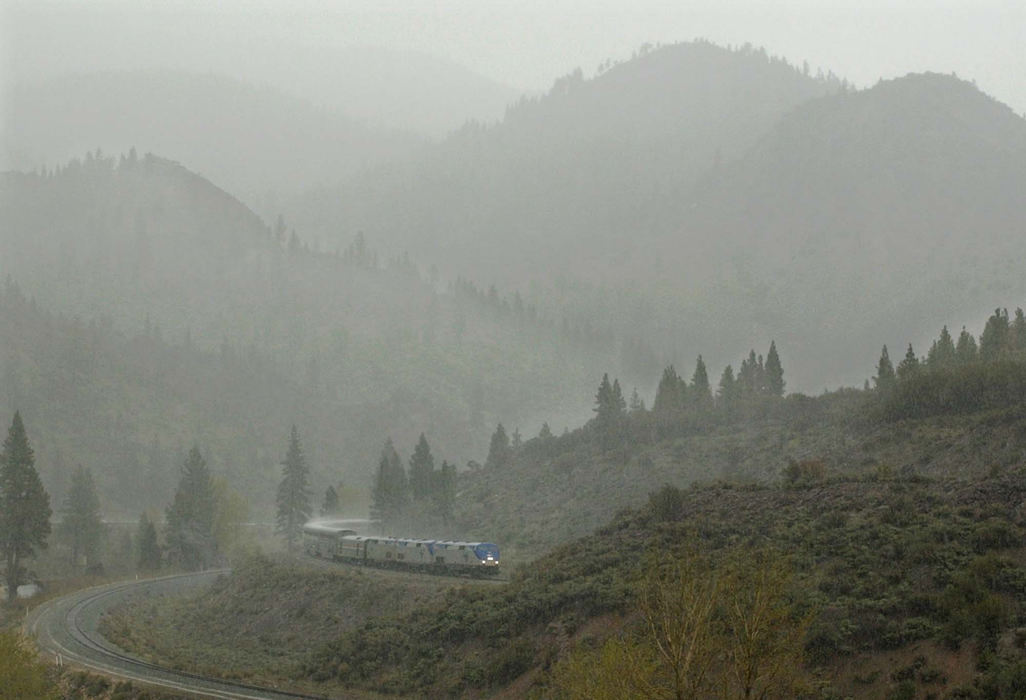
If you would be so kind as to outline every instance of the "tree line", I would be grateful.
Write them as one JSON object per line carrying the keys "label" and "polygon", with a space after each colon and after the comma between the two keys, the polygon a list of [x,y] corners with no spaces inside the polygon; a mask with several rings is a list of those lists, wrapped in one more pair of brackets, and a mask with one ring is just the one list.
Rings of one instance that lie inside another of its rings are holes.
{"label": "tree line", "polygon": [[439,468],[435,468],[435,461],[426,437],[422,432],[408,462],[408,471],[389,437],[386,441],[374,474],[371,498],[371,518],[380,522],[386,530],[411,522],[430,523],[447,529],[452,520],[455,497],[456,466],[444,460]]}
{"label": "tree line", "polygon": [[882,348],[873,379],[875,407],[888,420],[940,414],[975,411],[1021,404],[1026,394],[1026,314],[1018,307],[1011,317],[1005,308],[997,308],[988,319],[978,340],[963,327],[956,340],[945,325],[924,358],[918,356],[911,343],[896,367],[891,359],[886,345]]}
{"label": "tree line", "polygon": [[[104,573],[98,557],[101,543],[109,533],[103,520],[99,495],[90,470],[79,466],[72,475],[70,487],[60,509],[62,520],[53,534],[51,501],[35,467],[35,456],[21,414],[16,410],[0,455],[0,555],[7,600],[16,599],[18,586],[33,577],[25,563],[47,548],[51,533],[67,548],[71,565],[92,573]],[[224,563],[226,556],[241,542],[243,525],[249,516],[248,504],[224,479],[213,476],[198,446],[192,446],[181,466],[176,492],[164,512],[163,545],[156,520],[145,512],[141,514],[134,539],[126,535],[127,548],[132,549],[136,571],[153,572],[165,566],[188,570],[199,570]],[[282,467],[282,476],[277,495],[277,532],[282,535],[290,551],[299,539],[302,526],[312,514],[306,461],[300,444],[298,430],[293,425]]]}

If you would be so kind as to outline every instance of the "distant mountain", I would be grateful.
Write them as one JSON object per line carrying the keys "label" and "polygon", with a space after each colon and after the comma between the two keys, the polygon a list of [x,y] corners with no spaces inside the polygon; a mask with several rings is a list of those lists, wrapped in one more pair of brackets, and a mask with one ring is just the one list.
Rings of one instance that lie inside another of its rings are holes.
{"label": "distant mountain", "polygon": [[[1026,296],[1026,280],[1020,269],[1026,254],[1026,120],[966,82],[948,76],[924,74],[883,82],[868,90],[837,95],[810,102],[791,113],[742,158],[713,173],[677,209],[678,225],[654,246],[660,259],[693,259],[687,271],[694,287],[706,287],[705,300],[720,313],[733,312],[740,326],[770,334],[799,355],[799,372],[816,381],[859,381],[857,357],[873,357],[885,341],[901,352],[909,341],[923,354],[925,339],[934,337],[942,324],[973,318],[1002,301],[1017,303]],[[664,268],[648,277],[653,291],[675,283],[681,271]],[[815,346],[802,349],[816,335]]]}
{"label": "distant mountain", "polygon": [[343,189],[303,199],[291,210],[300,228],[326,238],[334,231],[366,230],[382,242],[454,271],[530,290],[532,301],[653,341],[661,357],[690,365],[699,352],[718,365],[773,336],[791,361],[789,389],[815,391],[842,383],[862,383],[872,367],[858,368],[885,343],[900,348],[935,336],[941,325],[969,317],[999,302],[1016,303],[1026,292],[1018,267],[1026,252],[1026,212],[1020,202],[1026,187],[1026,121],[964,81],[937,75],[909,76],[857,92],[832,77],[815,78],[752,49],[733,51],[701,43],[663,47],[587,79],[575,74],[558,82],[547,96],[517,104],[495,128],[465,129],[425,155],[418,165],[386,168]]}
{"label": "distant mountain", "polygon": [[5,96],[1,117],[0,169],[36,170],[41,166],[52,167],[99,147],[104,153],[156,152],[188,165],[252,204],[272,209],[276,200],[317,186],[338,185],[361,170],[406,157],[423,146],[427,140],[413,134],[370,125],[359,119],[267,87],[254,87],[226,77],[166,71],[78,74],[31,85],[12,86]]}
{"label": "distant mountain", "polygon": [[690,191],[698,177],[720,162],[739,156],[795,105],[838,90],[836,79],[815,79],[757,50],[730,51],[706,43],[669,45],[612,67],[587,80],[578,71],[557,81],[549,93],[536,99],[525,98],[509,109],[503,122],[492,127],[469,125],[411,165],[399,164],[357,180],[341,190],[302,199],[287,210],[300,228],[324,239],[338,231],[366,230],[390,245],[462,270],[477,269],[501,282],[521,281],[528,272],[533,280],[547,287],[555,276],[570,273],[600,281],[607,266],[621,256],[627,242],[656,223],[667,205]]}
{"label": "distant mountain", "polygon": [[[181,451],[195,441],[259,508],[270,502],[289,424],[298,424],[314,470],[314,486],[321,494],[331,479],[366,487],[384,440],[391,435],[401,453],[408,453],[420,432],[426,433],[439,462],[483,461],[496,422],[530,436],[545,420],[555,427],[579,423],[590,411],[592,384],[620,364],[620,344],[614,335],[544,317],[513,293],[481,290],[465,280],[448,286],[407,257],[382,259],[362,237],[339,253],[318,253],[284,226],[268,226],[235,198],[176,163],[150,156],[84,159],[45,174],[6,173],[0,178],[0,276],[17,290],[0,345],[0,409],[23,411],[40,437],[39,452],[94,467],[99,482],[118,485],[112,506],[128,510],[139,504],[129,476],[143,461],[176,474]],[[633,376],[653,377],[659,368],[648,367]],[[149,458],[151,444],[159,445],[159,460]]]}
{"label": "distant mountain", "polygon": [[375,47],[326,47],[294,47],[286,63],[267,57],[251,70],[273,85],[371,124],[441,138],[470,121],[488,123],[500,120],[508,106],[521,97],[522,90],[499,83],[445,58],[417,51],[399,51]]}

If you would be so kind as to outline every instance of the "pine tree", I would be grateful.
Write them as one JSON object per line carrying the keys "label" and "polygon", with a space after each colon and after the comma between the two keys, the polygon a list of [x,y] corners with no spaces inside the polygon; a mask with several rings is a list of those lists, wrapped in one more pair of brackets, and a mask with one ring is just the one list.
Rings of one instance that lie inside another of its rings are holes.
{"label": "pine tree", "polygon": [[712,395],[706,367],[701,354],[697,359],[696,366],[691,383],[690,396],[695,405],[702,406],[706,406],[711,403]]}
{"label": "pine tree", "polygon": [[945,368],[953,365],[956,360],[956,350],[954,342],[948,330],[946,325],[943,327],[939,337],[933,344],[927,356],[927,365],[932,369],[936,369]]}
{"label": "pine tree", "polygon": [[783,396],[786,383],[783,377],[783,371],[777,350],[775,346],[775,341],[771,341],[770,347],[766,357],[765,366],[765,383],[766,391],[769,395],[779,397]]}
{"label": "pine tree", "polygon": [[614,379],[612,388],[610,408],[611,412],[614,417],[619,418],[626,414],[626,402],[620,385],[618,379]]}
{"label": "pine tree", "polygon": [[435,482],[432,491],[432,500],[436,513],[441,519],[444,527],[448,527],[453,517],[453,507],[455,499],[456,466],[443,460],[440,470],[432,475]]}
{"label": "pine tree", "polygon": [[73,474],[70,487],[62,508],[63,520],[56,533],[71,547],[73,564],[77,564],[81,556],[85,556],[87,566],[94,561],[104,530],[99,501],[90,471],[79,466]]}
{"label": "pine tree", "polygon": [[1008,350],[1011,332],[1007,309],[998,308],[988,320],[979,341],[979,356],[981,360],[990,361],[998,358]]}
{"label": "pine tree", "polygon": [[538,439],[544,441],[551,439],[554,437],[550,427],[547,422],[543,422],[540,430],[538,435]]}
{"label": "pine tree", "polygon": [[339,505],[339,499],[337,491],[333,486],[329,485],[326,489],[321,509],[321,516],[335,515],[338,511]]}
{"label": "pine tree", "polygon": [[430,448],[424,434],[420,434],[419,440],[409,461],[409,485],[414,502],[430,498],[433,485],[432,480],[434,469],[434,459],[431,453]]}
{"label": "pine tree", "polygon": [[0,455],[0,549],[5,565],[5,576],[8,598],[11,602],[16,598],[18,585],[23,573],[22,561],[35,555],[36,550],[45,548],[47,536],[51,533],[50,521],[51,511],[49,497],[44,488],[34,465],[34,453],[31,447],[19,412],[15,412],[9,432]]}
{"label": "pine tree", "polygon": [[491,469],[501,468],[507,465],[511,457],[511,453],[509,439],[501,423],[499,423],[491,438],[488,456],[486,457],[485,467]]}
{"label": "pine tree", "polygon": [[644,401],[640,397],[637,388],[634,386],[629,405],[629,412],[632,414],[644,413],[646,409]]}
{"label": "pine tree", "polygon": [[1026,351],[1026,317],[1022,308],[1017,308],[1015,312],[1015,317],[1011,327],[1011,344],[1013,349],[1018,352],[1022,352]]}
{"label": "pine tree", "polygon": [[966,365],[975,361],[978,356],[978,351],[976,342],[972,335],[969,333],[963,325],[956,347],[956,360],[959,365]]}
{"label": "pine tree", "polygon": [[393,526],[405,510],[408,500],[408,490],[407,477],[399,456],[394,448],[391,438],[388,438],[383,448],[374,480],[372,493],[371,518],[378,521],[386,528]]}
{"label": "pine tree", "polygon": [[291,429],[288,449],[282,464],[282,479],[278,488],[276,501],[277,509],[277,532],[283,535],[286,541],[288,551],[292,552],[302,533],[302,527],[309,519],[312,513],[308,483],[308,468],[301,447],[297,428],[294,424]]}
{"label": "pine tree", "polygon": [[679,410],[682,404],[680,392],[681,381],[674,368],[671,364],[664,371],[658,386],[653,406],[652,412],[664,415]]}
{"label": "pine tree", "polygon": [[187,570],[197,570],[205,568],[214,562],[217,551],[213,533],[214,511],[214,494],[210,472],[197,446],[192,446],[183,466],[173,502],[166,509],[166,539],[170,557]]}
{"label": "pine tree", "polygon": [[150,572],[159,570],[161,562],[161,552],[158,544],[156,527],[144,512],[140,517],[137,533],[137,567],[139,571]]}
{"label": "pine tree", "polygon": [[877,367],[877,372],[874,381],[877,390],[886,391],[891,389],[896,384],[895,373],[886,345],[884,345],[882,351]]}
{"label": "pine tree", "polygon": [[897,368],[896,373],[898,381],[907,381],[916,375],[919,371],[920,367],[920,363],[914,352],[912,345],[909,344],[906,355]]}
{"label": "pine tree", "polygon": [[607,372],[603,377],[595,397],[595,406],[593,410],[597,415],[599,422],[603,422],[609,416],[613,402],[613,390]]}
{"label": "pine tree", "polygon": [[721,404],[726,407],[728,414],[732,412],[734,406],[736,405],[738,389],[737,382],[735,379],[733,369],[731,365],[727,365],[724,370],[719,381],[717,397]]}

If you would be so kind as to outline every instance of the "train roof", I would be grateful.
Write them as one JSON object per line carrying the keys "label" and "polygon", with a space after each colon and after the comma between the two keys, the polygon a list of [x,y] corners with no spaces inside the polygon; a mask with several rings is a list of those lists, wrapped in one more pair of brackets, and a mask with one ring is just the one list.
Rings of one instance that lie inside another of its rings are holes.
{"label": "train roof", "polygon": [[370,540],[385,543],[394,543],[405,546],[421,544],[447,547],[454,546],[475,547],[483,545],[492,546],[498,546],[492,543],[480,541],[468,541],[424,539],[384,536],[364,535],[357,535],[353,534],[344,536],[349,539],[361,540]]}

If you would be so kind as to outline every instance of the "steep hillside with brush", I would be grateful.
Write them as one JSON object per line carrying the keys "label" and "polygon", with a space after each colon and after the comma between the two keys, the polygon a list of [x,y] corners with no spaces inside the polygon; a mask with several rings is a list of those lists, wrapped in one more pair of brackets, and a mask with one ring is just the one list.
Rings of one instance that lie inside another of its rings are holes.
{"label": "steep hillside with brush", "polygon": [[[390,435],[403,453],[425,432],[439,457],[461,464],[484,457],[489,432],[500,419],[508,425],[575,424],[587,410],[587,397],[575,393],[619,358],[620,342],[602,329],[556,323],[512,293],[481,290],[467,280],[448,285],[404,255],[384,261],[360,235],[345,250],[318,253],[285,226],[269,227],[239,201],[182,166],[151,156],[115,159],[93,156],[46,175],[8,173],[0,185],[0,276],[9,280],[12,319],[26,327],[2,334],[3,406],[24,411],[27,422],[53,444],[37,443],[44,453],[57,446],[68,461],[92,466],[99,479],[115,481],[137,460],[138,448],[156,442],[174,450],[198,441],[215,463],[232,463],[248,473],[246,494],[256,503],[270,502],[288,425],[297,423],[315,468],[317,491],[341,479],[360,487],[367,486],[382,444]],[[49,420],[65,409],[45,402],[47,376],[60,377],[94,361],[107,390],[89,380],[70,423]],[[71,350],[55,356],[45,348],[47,329],[95,352],[95,361]],[[103,453],[107,437],[136,446],[114,461]],[[80,320],[52,319],[24,310],[29,306]],[[224,382],[208,375],[218,363],[226,367]],[[140,335],[149,350],[126,351]]]}

